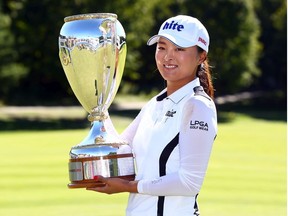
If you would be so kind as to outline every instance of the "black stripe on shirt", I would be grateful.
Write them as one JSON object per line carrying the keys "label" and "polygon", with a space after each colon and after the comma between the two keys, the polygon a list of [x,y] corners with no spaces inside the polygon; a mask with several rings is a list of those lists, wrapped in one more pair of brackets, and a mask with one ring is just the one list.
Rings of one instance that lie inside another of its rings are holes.
{"label": "black stripe on shirt", "polygon": [[[163,176],[166,175],[166,165],[169,158],[172,152],[179,142],[179,132],[166,146],[163,150],[160,156],[159,161],[159,176]],[[164,212],[164,206],[165,196],[160,196],[158,197],[157,210],[157,216],[163,216]]]}
{"label": "black stripe on shirt", "polygon": [[167,97],[167,91],[165,92],[160,95],[159,94],[156,98],[156,101],[159,101],[157,102],[161,101]]}

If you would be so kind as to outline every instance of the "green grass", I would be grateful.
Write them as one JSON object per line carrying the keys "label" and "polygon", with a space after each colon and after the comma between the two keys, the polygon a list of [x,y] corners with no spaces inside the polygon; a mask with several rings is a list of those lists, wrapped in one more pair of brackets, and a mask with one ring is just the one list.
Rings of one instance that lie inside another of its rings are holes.
{"label": "green grass", "polygon": [[233,122],[219,125],[219,132],[214,147],[206,179],[201,194],[202,211],[203,215],[215,216],[219,215],[223,216],[227,215],[249,215],[253,216],[268,215],[273,215],[282,216],[286,215],[286,123],[279,121],[271,121],[256,119],[243,115],[238,115]]}
{"label": "green grass", "polygon": [[[276,216],[286,216],[286,122],[282,121],[257,119],[243,114],[225,113],[225,119],[229,116],[229,120],[219,124],[219,131],[213,149],[206,178],[199,197],[200,210],[203,216]],[[77,129],[73,130],[27,131],[6,131],[0,132],[1,157],[0,162],[0,216],[54,216],[59,215],[68,216],[124,216],[125,208],[128,194],[106,195],[80,189],[67,189],[68,178],[67,167],[70,148],[81,141],[88,134],[88,129]],[[113,116],[113,122],[121,132],[131,119]]]}

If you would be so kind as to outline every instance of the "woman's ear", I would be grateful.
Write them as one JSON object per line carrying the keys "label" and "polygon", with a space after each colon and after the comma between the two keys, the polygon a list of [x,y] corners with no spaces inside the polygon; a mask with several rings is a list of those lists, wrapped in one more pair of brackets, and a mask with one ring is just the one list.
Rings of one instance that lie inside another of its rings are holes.
{"label": "woman's ear", "polygon": [[207,52],[205,51],[204,51],[200,53],[199,58],[199,66],[201,64],[206,60],[207,56]]}

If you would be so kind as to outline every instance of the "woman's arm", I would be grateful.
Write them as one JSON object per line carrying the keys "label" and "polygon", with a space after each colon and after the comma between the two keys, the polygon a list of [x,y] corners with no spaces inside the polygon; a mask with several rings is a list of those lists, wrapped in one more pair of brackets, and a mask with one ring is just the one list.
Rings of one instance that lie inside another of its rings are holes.
{"label": "woman's arm", "polygon": [[105,184],[104,185],[104,186],[89,188],[85,188],[88,190],[96,191],[102,193],[111,194],[125,192],[138,193],[137,188],[138,181],[130,181],[119,178],[105,178],[102,176],[97,176],[93,179],[95,180]]}
{"label": "woman's arm", "polygon": [[138,182],[138,192],[140,193],[159,196],[176,195],[183,195],[192,196],[198,193],[202,185],[206,172],[213,142],[217,132],[217,123],[216,110],[213,102],[204,98],[197,99],[193,98],[188,101],[184,108],[182,120],[179,135],[179,142],[180,164],[178,171],[155,179],[143,179]]}

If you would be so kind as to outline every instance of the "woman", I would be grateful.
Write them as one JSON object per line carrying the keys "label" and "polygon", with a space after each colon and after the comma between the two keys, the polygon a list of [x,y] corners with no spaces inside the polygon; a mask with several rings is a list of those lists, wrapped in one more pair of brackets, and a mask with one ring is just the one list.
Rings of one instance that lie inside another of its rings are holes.
{"label": "woman", "polygon": [[86,189],[109,194],[124,192],[130,192],[126,214],[130,216],[179,215],[183,216],[200,215],[196,199],[204,179],[212,147],[217,131],[217,123],[216,110],[213,100],[213,90],[207,57],[209,42],[209,36],[204,26],[195,18],[188,16],[180,15],[166,20],[162,25],[158,33],[149,39],[148,46],[157,43],[155,58],[158,70],[167,84],[166,88],[146,104],[135,119],[120,136],[130,143],[135,155],[137,174],[134,182],[117,178],[105,178],[97,175],[95,179],[105,183],[105,187],[88,188]]}

